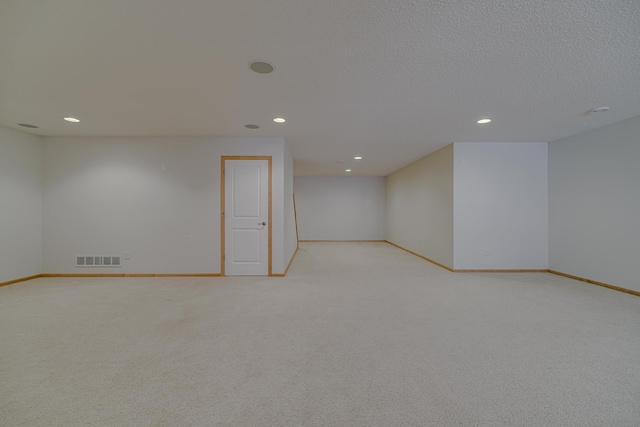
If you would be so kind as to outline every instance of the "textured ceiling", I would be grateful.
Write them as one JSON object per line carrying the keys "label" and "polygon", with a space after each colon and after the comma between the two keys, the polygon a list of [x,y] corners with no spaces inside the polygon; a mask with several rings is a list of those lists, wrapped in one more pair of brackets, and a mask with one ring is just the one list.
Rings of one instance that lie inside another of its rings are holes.
{"label": "textured ceiling", "polygon": [[[341,175],[348,165],[355,175],[385,175],[454,141],[549,141],[640,115],[640,0],[494,0],[472,1],[438,0],[107,0],[1,0],[0,5],[0,124],[39,135],[204,136],[284,136],[293,154],[297,175]],[[250,72],[248,62],[258,59],[272,62],[277,70],[268,76]],[[612,107],[609,113],[588,116],[586,110],[605,105]],[[16,125],[28,122],[40,126],[32,132]],[[495,121],[480,127],[475,120],[488,116]],[[74,125],[61,120],[68,115],[82,120]],[[280,126],[271,121],[278,115],[288,120]],[[261,125],[257,131],[243,128],[248,123]],[[351,160],[355,154],[365,156],[361,163]]]}

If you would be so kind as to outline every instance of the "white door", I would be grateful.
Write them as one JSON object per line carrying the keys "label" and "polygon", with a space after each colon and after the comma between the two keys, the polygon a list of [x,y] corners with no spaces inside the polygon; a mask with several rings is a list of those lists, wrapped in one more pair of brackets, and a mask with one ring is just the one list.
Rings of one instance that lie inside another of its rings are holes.
{"label": "white door", "polygon": [[225,275],[268,275],[269,269],[269,202],[269,169],[267,160],[225,160],[224,164],[225,182]]}

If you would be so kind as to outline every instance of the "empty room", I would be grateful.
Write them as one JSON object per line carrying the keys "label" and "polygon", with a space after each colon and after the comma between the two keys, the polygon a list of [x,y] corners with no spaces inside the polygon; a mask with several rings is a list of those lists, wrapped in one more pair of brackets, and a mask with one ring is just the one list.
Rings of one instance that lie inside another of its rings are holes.
{"label": "empty room", "polygon": [[496,1],[457,2],[398,0],[343,1],[57,0],[42,2],[4,0],[0,2],[0,426],[639,426],[640,406],[640,2],[632,0]]}

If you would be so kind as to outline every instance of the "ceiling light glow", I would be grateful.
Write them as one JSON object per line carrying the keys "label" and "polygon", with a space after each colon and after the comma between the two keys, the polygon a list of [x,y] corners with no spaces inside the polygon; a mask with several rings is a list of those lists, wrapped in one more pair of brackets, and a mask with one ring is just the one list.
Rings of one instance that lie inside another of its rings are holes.
{"label": "ceiling light glow", "polygon": [[354,160],[362,160],[362,157],[360,156],[356,156],[355,155]]}
{"label": "ceiling light glow", "polygon": [[284,123],[286,120],[285,119],[280,117],[277,117],[273,119],[274,122],[279,123]]}
{"label": "ceiling light glow", "polygon": [[80,121],[79,119],[72,117],[65,117],[64,120],[69,122],[76,123]]}
{"label": "ceiling light glow", "polygon": [[484,118],[486,119],[481,119],[476,122],[479,124],[486,124],[491,122],[493,120],[489,118]]}
{"label": "ceiling light glow", "polygon": [[346,169],[345,172],[351,172],[351,169]]}

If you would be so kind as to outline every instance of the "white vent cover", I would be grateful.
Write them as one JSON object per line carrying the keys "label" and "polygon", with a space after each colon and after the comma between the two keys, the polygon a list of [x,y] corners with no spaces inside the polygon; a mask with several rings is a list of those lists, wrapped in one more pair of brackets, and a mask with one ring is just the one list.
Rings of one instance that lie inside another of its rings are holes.
{"label": "white vent cover", "polygon": [[121,255],[77,255],[75,267],[121,267]]}

